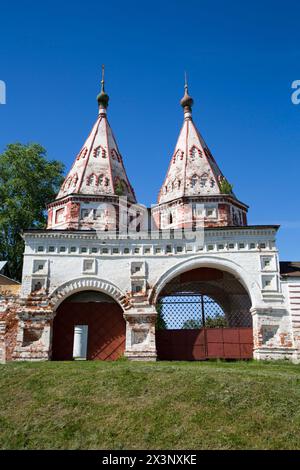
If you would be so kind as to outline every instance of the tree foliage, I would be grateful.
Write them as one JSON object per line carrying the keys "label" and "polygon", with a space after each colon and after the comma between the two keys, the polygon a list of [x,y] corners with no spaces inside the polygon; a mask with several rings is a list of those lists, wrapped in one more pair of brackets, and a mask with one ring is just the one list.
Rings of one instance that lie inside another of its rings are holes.
{"label": "tree foliage", "polygon": [[[205,327],[208,328],[219,328],[226,327],[228,326],[227,321],[225,315],[219,314],[212,317],[207,317],[205,320]],[[190,320],[186,320],[183,324],[182,329],[199,329],[203,327],[202,321],[197,319],[188,319]]]}
{"label": "tree foliage", "polygon": [[115,187],[115,194],[118,196],[122,196],[124,193],[123,187],[120,181],[119,180]]}
{"label": "tree foliage", "polygon": [[4,152],[0,156],[0,259],[8,261],[6,274],[12,278],[20,280],[21,276],[24,244],[21,234],[24,229],[33,228],[44,228],[46,224],[46,207],[49,202],[54,199],[63,180],[64,165],[58,161],[48,161],[46,149],[35,143],[24,145],[20,143],[14,143],[7,146]]}
{"label": "tree foliage", "polygon": [[156,323],[156,328],[162,330],[163,328],[163,330],[167,329],[167,325],[165,320],[164,318],[163,307],[163,303],[160,299],[156,305],[157,316]]}
{"label": "tree foliage", "polygon": [[227,327],[228,325],[225,315],[216,315],[215,317],[206,319],[205,326],[208,328],[218,328]]}
{"label": "tree foliage", "polygon": [[229,183],[227,179],[224,177],[223,177],[219,184],[220,184],[220,190],[222,194],[232,194],[233,186],[233,185]]}
{"label": "tree foliage", "polygon": [[194,319],[189,319],[184,322],[182,326],[182,329],[198,329],[202,328],[202,322],[200,320]]}

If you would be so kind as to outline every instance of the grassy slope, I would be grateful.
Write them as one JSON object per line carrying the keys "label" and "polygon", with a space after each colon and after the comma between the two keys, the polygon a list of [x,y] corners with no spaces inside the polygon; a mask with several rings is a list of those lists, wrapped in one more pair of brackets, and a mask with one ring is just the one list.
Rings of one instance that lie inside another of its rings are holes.
{"label": "grassy slope", "polygon": [[300,366],[288,364],[251,363],[132,363],[119,361],[114,363],[92,362],[50,363],[10,363],[0,367],[0,449],[63,449],[185,449],[287,449],[300,448]]}

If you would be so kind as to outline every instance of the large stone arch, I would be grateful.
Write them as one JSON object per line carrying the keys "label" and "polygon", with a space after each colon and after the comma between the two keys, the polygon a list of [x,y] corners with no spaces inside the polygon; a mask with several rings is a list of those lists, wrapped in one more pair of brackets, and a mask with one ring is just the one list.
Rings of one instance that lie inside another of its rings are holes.
{"label": "large stone arch", "polygon": [[123,312],[131,307],[128,299],[126,295],[116,286],[108,281],[94,277],[82,277],[76,279],[70,280],[56,288],[49,296],[49,301],[54,313],[61,303],[70,296],[76,293],[87,290],[91,290],[101,292],[106,294],[113,298],[122,308]]}
{"label": "large stone arch", "polygon": [[236,263],[225,258],[214,256],[200,255],[177,263],[167,270],[158,278],[150,297],[150,302],[157,306],[159,321],[156,326],[156,342],[158,358],[162,360],[203,360],[211,358],[238,359],[249,359],[253,357],[253,317],[251,313],[251,306],[256,305],[260,300],[260,289],[255,276]]}
{"label": "large stone arch", "polygon": [[178,263],[170,268],[161,275],[154,284],[154,286],[150,294],[149,299],[150,303],[155,305],[161,291],[165,285],[177,276],[185,272],[198,268],[205,267],[217,269],[231,273],[241,284],[246,290],[251,300],[252,308],[254,308],[261,303],[261,291],[257,280],[241,266],[235,262],[221,257],[199,255],[187,260]]}

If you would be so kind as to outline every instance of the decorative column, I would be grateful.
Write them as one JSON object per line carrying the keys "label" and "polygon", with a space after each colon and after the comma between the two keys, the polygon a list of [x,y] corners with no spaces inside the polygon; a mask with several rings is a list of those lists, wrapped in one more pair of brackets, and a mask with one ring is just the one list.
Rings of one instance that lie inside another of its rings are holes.
{"label": "decorative column", "polygon": [[131,360],[151,361],[155,361],[157,357],[155,337],[155,326],[157,315],[155,307],[150,305],[145,305],[137,307],[133,307],[123,313],[126,321],[126,343],[125,356]]}
{"label": "decorative column", "polygon": [[271,360],[288,359],[297,362],[297,351],[294,345],[291,327],[291,320],[288,310],[282,307],[276,307],[256,308],[257,307],[251,309],[253,320],[254,354],[254,358],[260,360]]}
{"label": "decorative column", "polygon": [[17,329],[18,325],[18,320],[16,312],[18,307],[18,301],[17,297],[11,294],[8,290],[7,292],[2,293],[2,298],[0,301],[0,362],[4,363],[12,360],[12,353],[14,349],[16,342]]}
{"label": "decorative column", "polygon": [[2,320],[4,321],[0,321],[0,364],[6,362],[6,346],[5,341],[6,325],[6,321]]}
{"label": "decorative column", "polygon": [[13,360],[37,360],[35,361],[49,360],[51,356],[52,334],[52,324],[54,315],[51,308],[46,304],[43,308],[39,305],[22,306],[18,309],[17,313],[19,321],[15,348],[12,356]]}

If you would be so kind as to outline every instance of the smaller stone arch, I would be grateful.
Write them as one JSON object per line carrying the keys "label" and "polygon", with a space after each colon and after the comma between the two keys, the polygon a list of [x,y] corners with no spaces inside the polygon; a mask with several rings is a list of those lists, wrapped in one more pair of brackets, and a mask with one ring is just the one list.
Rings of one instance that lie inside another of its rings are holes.
{"label": "smaller stone arch", "polygon": [[92,290],[104,293],[108,295],[114,299],[121,307],[124,311],[130,308],[130,303],[128,297],[116,286],[108,281],[101,279],[93,277],[81,277],[67,282],[63,284],[57,288],[50,294],[49,298],[49,302],[54,312],[55,312],[61,303],[68,297],[78,292],[86,290]]}
{"label": "smaller stone arch", "polygon": [[[75,338],[77,338],[76,345],[80,344],[80,357],[89,360],[116,360],[124,354],[126,339],[126,322],[124,311],[129,306],[126,297],[119,288],[111,283],[95,277],[85,277],[72,280],[58,287],[50,296],[52,312],[51,318],[50,353],[51,360],[73,360],[75,352],[78,348],[74,350]],[[84,339],[78,339],[75,334],[79,327],[85,330]],[[86,296],[82,295],[86,292]]]}

